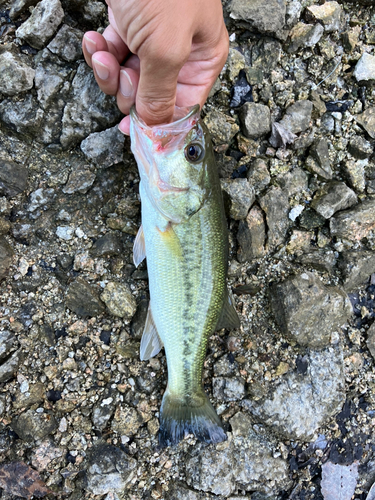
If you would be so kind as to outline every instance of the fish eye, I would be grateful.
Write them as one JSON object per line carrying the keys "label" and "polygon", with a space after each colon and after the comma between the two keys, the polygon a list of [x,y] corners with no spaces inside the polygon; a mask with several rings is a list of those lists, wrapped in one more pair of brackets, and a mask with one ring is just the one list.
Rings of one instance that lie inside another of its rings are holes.
{"label": "fish eye", "polygon": [[185,155],[186,159],[190,162],[195,163],[202,159],[204,152],[203,148],[200,144],[196,143],[192,143],[185,147]]}

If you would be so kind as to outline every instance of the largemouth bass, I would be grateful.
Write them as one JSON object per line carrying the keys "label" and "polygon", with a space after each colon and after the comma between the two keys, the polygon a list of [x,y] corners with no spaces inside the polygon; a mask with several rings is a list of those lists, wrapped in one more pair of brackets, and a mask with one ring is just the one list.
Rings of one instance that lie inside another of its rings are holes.
{"label": "largemouth bass", "polygon": [[215,330],[226,327],[230,329],[239,327],[239,320],[226,286],[228,251],[227,225],[224,212],[221,190],[211,142],[207,128],[200,119],[199,105],[189,108],[176,108],[175,119],[173,123],[149,127],[138,117],[134,107],[131,112],[131,145],[140,173],[140,191],[142,211],[142,225],[137,235],[134,246],[134,262],[137,267],[146,256],[149,278],[150,304],[140,350],[141,360],[147,360],[156,355],[164,345],[167,360],[168,382],[161,404],[159,441],[162,446],[174,445],[190,433],[200,440],[210,443],[216,443],[227,439],[220,421],[202,386],[202,372],[208,340]]}

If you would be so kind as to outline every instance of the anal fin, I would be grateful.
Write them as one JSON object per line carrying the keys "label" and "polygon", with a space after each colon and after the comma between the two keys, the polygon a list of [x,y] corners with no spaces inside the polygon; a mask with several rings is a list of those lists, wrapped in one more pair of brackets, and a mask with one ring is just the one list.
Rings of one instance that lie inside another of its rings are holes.
{"label": "anal fin", "polygon": [[216,329],[217,330],[224,328],[231,330],[236,329],[240,327],[240,321],[236,311],[234,307],[234,303],[233,298],[231,292],[227,291],[221,315],[217,324]]}
{"label": "anal fin", "polygon": [[140,359],[143,361],[148,360],[158,354],[162,347],[163,347],[163,343],[158,333],[154,322],[150,305],[149,307],[145,325],[141,341],[140,348]]}
{"label": "anal fin", "polygon": [[144,233],[142,225],[141,225],[139,229],[134,242],[133,251],[133,261],[135,266],[138,267],[141,262],[143,261],[146,256],[145,243]]}

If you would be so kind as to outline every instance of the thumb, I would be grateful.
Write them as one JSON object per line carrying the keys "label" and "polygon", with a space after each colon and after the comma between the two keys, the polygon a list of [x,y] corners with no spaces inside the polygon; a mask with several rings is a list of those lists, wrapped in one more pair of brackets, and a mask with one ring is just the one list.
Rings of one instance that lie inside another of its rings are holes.
{"label": "thumb", "polygon": [[144,59],[140,59],[140,76],[136,98],[136,107],[138,115],[143,119],[146,124],[153,125],[172,122],[175,106],[178,74],[185,62],[185,57],[177,58],[163,55],[161,56],[149,56]]}

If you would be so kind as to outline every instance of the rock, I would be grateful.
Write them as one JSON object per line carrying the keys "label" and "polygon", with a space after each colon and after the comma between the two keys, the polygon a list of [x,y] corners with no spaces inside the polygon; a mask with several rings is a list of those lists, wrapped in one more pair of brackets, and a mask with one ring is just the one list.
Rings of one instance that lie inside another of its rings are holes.
{"label": "rock", "polygon": [[54,34],[64,18],[64,12],[61,6],[60,0],[42,0],[33,10],[31,16],[16,30],[16,36],[20,38],[36,49],[42,49]]}
{"label": "rock", "polygon": [[236,361],[233,362],[233,358],[229,355],[224,355],[216,361],[213,367],[215,377],[222,377],[233,376],[234,373],[238,365]]}
{"label": "rock", "polygon": [[262,257],[265,253],[266,229],[263,211],[258,207],[254,205],[249,212],[245,220],[240,221],[238,229],[237,238],[239,245],[237,256],[239,262],[245,262]]}
{"label": "rock", "polygon": [[252,66],[246,70],[249,81],[251,83],[251,72],[256,75],[260,73],[261,77],[261,81],[256,80],[253,84],[261,83],[264,77],[270,75],[279,62],[281,57],[282,49],[281,43],[274,39],[267,37],[261,37],[252,47],[252,56],[251,58]]}
{"label": "rock", "polygon": [[26,136],[35,136],[40,132],[40,128],[44,114],[43,110],[39,108],[37,101],[31,94],[27,94],[23,100],[15,101],[8,99],[3,100],[0,104],[0,120],[10,129]]}
{"label": "rock", "polygon": [[67,148],[76,144],[91,133],[110,126],[118,122],[121,116],[114,98],[101,92],[95,80],[93,72],[85,63],[81,63],[78,67],[77,71],[72,83],[72,94],[64,110],[62,122],[62,132],[60,140],[63,147]]}
{"label": "rock", "polygon": [[349,143],[348,148],[349,153],[357,159],[365,159],[371,156],[374,151],[372,146],[370,142],[366,140],[361,136],[356,135],[351,138]]}
{"label": "rock", "polygon": [[110,313],[116,316],[130,320],[134,315],[136,311],[136,301],[127,284],[123,284],[115,282],[108,282],[103,292],[100,297],[106,305]]}
{"label": "rock", "polygon": [[77,60],[82,57],[82,40],[84,33],[80,30],[71,27],[65,24],[64,23],[53,40],[48,44],[47,48],[54,54],[58,56],[68,62],[72,62]]}
{"label": "rock", "polygon": [[375,56],[371,55],[366,52],[365,51],[358,61],[355,67],[353,74],[356,79],[358,83],[364,84],[368,83],[371,84],[375,82]]}
{"label": "rock", "polygon": [[120,131],[117,125],[104,131],[90,134],[86,139],[81,142],[81,149],[88,159],[89,159],[100,168],[106,168],[123,161],[124,140],[124,136]]}
{"label": "rock", "polygon": [[219,111],[215,110],[210,110],[206,115],[204,119],[205,124],[209,130],[213,143],[217,146],[226,145],[228,146],[232,139],[239,130],[238,125],[230,117],[223,113]]}
{"label": "rock", "polygon": [[138,305],[135,315],[134,315],[130,326],[131,330],[131,333],[135,339],[141,339],[143,332],[147,316],[149,305],[149,301],[146,299],[142,299]]}
{"label": "rock", "polygon": [[[311,247],[311,242],[312,236],[310,232],[293,229],[291,233],[289,241],[286,247],[287,254],[292,254],[299,255],[304,252],[308,252]],[[289,218],[293,221],[294,216],[291,211]]]}
{"label": "rock", "polygon": [[331,334],[336,331],[345,323],[352,313],[352,309],[350,301],[346,294],[337,287],[327,287],[312,273],[307,272],[287,279],[283,282],[271,285],[269,289],[270,303],[273,314],[283,334],[301,345],[313,348],[323,347],[330,343]]}
{"label": "rock", "polygon": [[328,143],[326,139],[320,138],[314,142],[310,149],[309,153],[314,161],[309,161],[310,156],[306,162],[306,166],[311,173],[316,173],[320,177],[326,180],[332,179],[332,171],[330,161]]}
{"label": "rock", "polygon": [[106,398],[101,401],[98,405],[94,407],[92,414],[92,421],[95,428],[101,431],[106,427],[115,410],[113,404],[113,398]]}
{"label": "rock", "polygon": [[337,261],[335,254],[332,250],[317,249],[307,253],[302,254],[301,256],[297,257],[296,261],[303,265],[311,267],[321,272],[327,272],[330,274],[332,274]]}
{"label": "rock", "polygon": [[356,121],[364,128],[371,138],[375,139],[375,107],[368,107],[363,113],[357,116],[356,117]]}
{"label": "rock", "polygon": [[8,355],[15,343],[15,339],[14,334],[10,332],[5,330],[5,331],[0,332],[0,362],[2,362]]}
{"label": "rock", "polygon": [[104,495],[110,492],[118,492],[122,494],[136,474],[136,468],[137,464],[136,460],[128,456],[125,452],[114,446],[100,441],[95,443],[88,453],[87,484],[87,490],[94,495]]}
{"label": "rock", "polygon": [[348,292],[354,290],[364,284],[375,271],[375,254],[373,251],[357,250],[352,250],[350,251],[345,251],[341,253],[338,265],[343,277],[343,288]]}
{"label": "rock", "polygon": [[[35,59],[36,65],[35,85],[37,92],[38,100],[42,108],[46,109],[52,104],[61,108],[63,107],[63,103],[59,103],[59,98],[61,98],[61,93],[67,82],[69,74],[71,73],[72,69],[64,64],[56,57],[51,55],[48,49],[43,49]],[[61,120],[62,110],[59,116],[59,120]],[[58,131],[60,134],[60,126]]]}
{"label": "rock", "polygon": [[262,33],[275,35],[285,26],[286,4],[285,0],[254,0],[250,1],[246,0],[232,0],[230,7],[230,17],[233,19],[245,21],[252,27]]}
{"label": "rock", "polygon": [[[170,482],[168,485],[168,491],[167,495],[166,500],[203,500],[202,495],[198,492],[188,488],[185,484],[174,482],[175,483]],[[210,500],[210,499],[214,500],[214,497],[210,495],[209,497],[204,496],[204,500]]]}
{"label": "rock", "polygon": [[237,78],[240,71],[245,68],[246,64],[246,60],[242,53],[238,50],[234,48],[229,48],[228,58],[227,59],[225,68],[224,66],[224,71],[226,70],[228,71],[229,81],[233,81]]}
{"label": "rock", "polygon": [[243,132],[246,137],[252,139],[257,139],[267,134],[271,131],[271,117],[269,107],[262,104],[247,102],[240,108],[239,115]]}
{"label": "rock", "polygon": [[266,193],[265,195],[260,198],[259,202],[262,209],[266,214],[266,218],[268,230],[268,239],[267,243],[268,251],[273,251],[280,245],[284,243],[290,223],[289,217],[288,217],[290,208],[287,196],[282,189],[276,186],[272,186]]}
{"label": "rock", "polygon": [[244,380],[240,377],[215,377],[212,379],[213,389],[213,394],[214,398],[225,401],[236,401],[242,399],[245,395],[245,384]]}
{"label": "rock", "polygon": [[22,440],[27,441],[40,440],[53,433],[58,428],[58,424],[52,412],[48,411],[39,412],[30,409],[13,418],[11,425],[12,428]]}
{"label": "rock", "polygon": [[95,172],[92,171],[84,165],[80,165],[70,173],[67,184],[63,187],[62,191],[66,194],[72,194],[78,192],[83,194],[87,193],[94,183],[96,176]]}
{"label": "rock", "polygon": [[9,16],[12,20],[17,18],[19,14],[23,12],[28,8],[35,5],[38,1],[39,0],[13,0],[11,6],[11,8],[9,12]]}
{"label": "rock", "polygon": [[[45,386],[41,383],[37,383],[30,385],[29,386],[27,380],[21,384],[20,391],[21,392],[17,392],[16,396],[13,402],[13,409],[23,409],[28,408],[36,404],[40,404],[44,401],[46,394],[46,390]],[[26,384],[26,389],[21,386]]]}
{"label": "rock", "polygon": [[342,7],[335,1],[329,1],[321,5],[312,5],[306,8],[306,13],[308,20],[318,21],[323,24],[326,32],[330,32],[339,30],[342,11]]}
{"label": "rock", "polygon": [[91,254],[96,257],[111,256],[120,255],[123,250],[123,246],[122,241],[119,237],[115,232],[108,232],[103,236],[97,239],[93,245],[90,250]]}
{"label": "rock", "polygon": [[356,195],[345,183],[337,181],[331,181],[320,188],[316,193],[311,204],[312,207],[322,216],[327,219],[331,218],[333,214],[340,210],[343,210],[356,204],[358,200]]}
{"label": "rock", "polygon": [[283,118],[279,123],[285,128],[294,134],[302,132],[309,128],[310,124],[313,106],[311,102],[307,100],[298,101],[287,108],[286,113]]}
{"label": "rock", "polygon": [[0,159],[0,196],[7,196],[8,198],[12,198],[25,191],[27,186],[28,174],[28,170],[24,167],[14,162]]}
{"label": "rock", "polygon": [[51,188],[47,189],[43,188],[40,188],[35,191],[33,191],[30,195],[28,207],[28,212],[33,212],[39,208],[43,207],[49,204],[54,199],[56,195],[55,190]]}
{"label": "rock", "polygon": [[68,289],[65,302],[67,307],[76,314],[83,317],[90,317],[99,315],[104,312],[104,305],[99,298],[98,294],[94,288],[81,278],[79,278],[74,282],[72,283]]}
{"label": "rock", "polygon": [[232,428],[232,437],[227,444],[212,452],[211,448],[204,448],[200,445],[196,446],[191,457],[187,459],[185,470],[188,484],[195,489],[206,491],[227,498],[239,489],[252,492],[252,496],[257,492],[262,492],[269,495],[273,495],[275,491],[282,489],[288,489],[292,483],[289,477],[289,468],[287,462],[280,457],[275,457],[274,452],[276,444],[265,436],[254,431],[251,419],[243,413],[237,413],[230,421]]}
{"label": "rock", "polygon": [[359,36],[361,31],[361,27],[359,26],[355,26],[355,27],[347,31],[346,31],[342,34],[343,44],[344,48],[348,51],[350,52],[354,50],[358,43]]}
{"label": "rock", "polygon": [[267,163],[264,159],[256,158],[250,165],[247,175],[247,179],[252,187],[254,188],[255,194],[258,194],[269,185],[271,178],[268,170]]}
{"label": "rock", "polygon": [[279,379],[268,395],[259,401],[249,400],[243,400],[243,406],[275,432],[292,440],[296,439],[307,441],[311,440],[319,427],[326,424],[332,416],[339,412],[345,400],[345,385],[343,369],[343,359],[341,350],[337,347],[318,351],[310,351],[303,358],[307,366],[305,373],[292,372],[285,375],[281,380]]}
{"label": "rock", "polygon": [[229,104],[230,108],[237,108],[243,105],[244,103],[253,101],[252,88],[248,81],[248,78],[244,71],[241,71],[239,76],[235,83],[231,89],[231,100]]}
{"label": "rock", "polygon": [[0,217],[0,236],[8,234],[12,226],[12,225],[9,220],[6,219],[2,217]]}
{"label": "rock", "polygon": [[131,436],[137,433],[137,431],[142,424],[142,420],[136,409],[129,407],[117,406],[111,425],[112,430],[120,435]]}
{"label": "rock", "polygon": [[313,47],[317,44],[323,35],[324,29],[322,25],[318,23],[314,25],[312,24],[307,24],[300,22],[292,28],[289,34],[289,45],[287,49],[289,53],[293,53],[297,52],[300,48]]}
{"label": "rock", "polygon": [[357,191],[361,193],[365,192],[365,184],[366,186],[365,177],[365,167],[368,163],[368,159],[363,159],[365,160],[360,160],[356,161],[350,160],[345,161],[344,164],[343,170],[347,179],[350,185]]}
{"label": "rock", "polygon": [[56,447],[51,440],[47,439],[40,444],[32,453],[31,462],[34,468],[40,471],[46,470],[51,462],[57,458],[62,457],[64,453],[63,449]]}
{"label": "rock", "polygon": [[373,358],[374,360],[375,358],[375,323],[373,323],[367,331],[367,342],[366,340],[367,346]]}
{"label": "rock", "polygon": [[375,200],[368,199],[363,202],[350,209],[341,212],[331,219],[330,224],[331,235],[339,238],[343,238],[354,242],[358,242],[369,235],[369,233],[375,229]]}
{"label": "rock", "polygon": [[73,230],[75,229],[69,226],[58,226],[56,229],[56,235],[61,239],[67,241],[69,241],[73,239],[75,231]]}
{"label": "rock", "polygon": [[35,70],[23,62],[21,59],[10,52],[3,52],[0,56],[0,65],[1,69],[0,78],[0,93],[10,96],[26,91],[32,88],[33,86],[35,74]]}
{"label": "rock", "polygon": [[301,168],[297,167],[290,171],[277,177],[277,180],[280,186],[287,195],[289,197],[290,197],[307,190],[308,188],[308,175]]}
{"label": "rock", "polygon": [[0,365],[0,383],[4,383],[8,381],[13,378],[16,372],[21,361],[19,352],[15,352],[5,361],[1,364]]}
{"label": "rock", "polygon": [[229,213],[230,217],[235,220],[240,220],[246,217],[251,206],[255,200],[255,195],[254,190],[247,180],[242,178],[239,178],[231,180],[221,180],[221,189],[228,195],[230,204]]}
{"label": "rock", "polygon": [[12,263],[14,253],[13,249],[8,242],[3,236],[0,236],[0,281],[7,277],[9,269]]}

